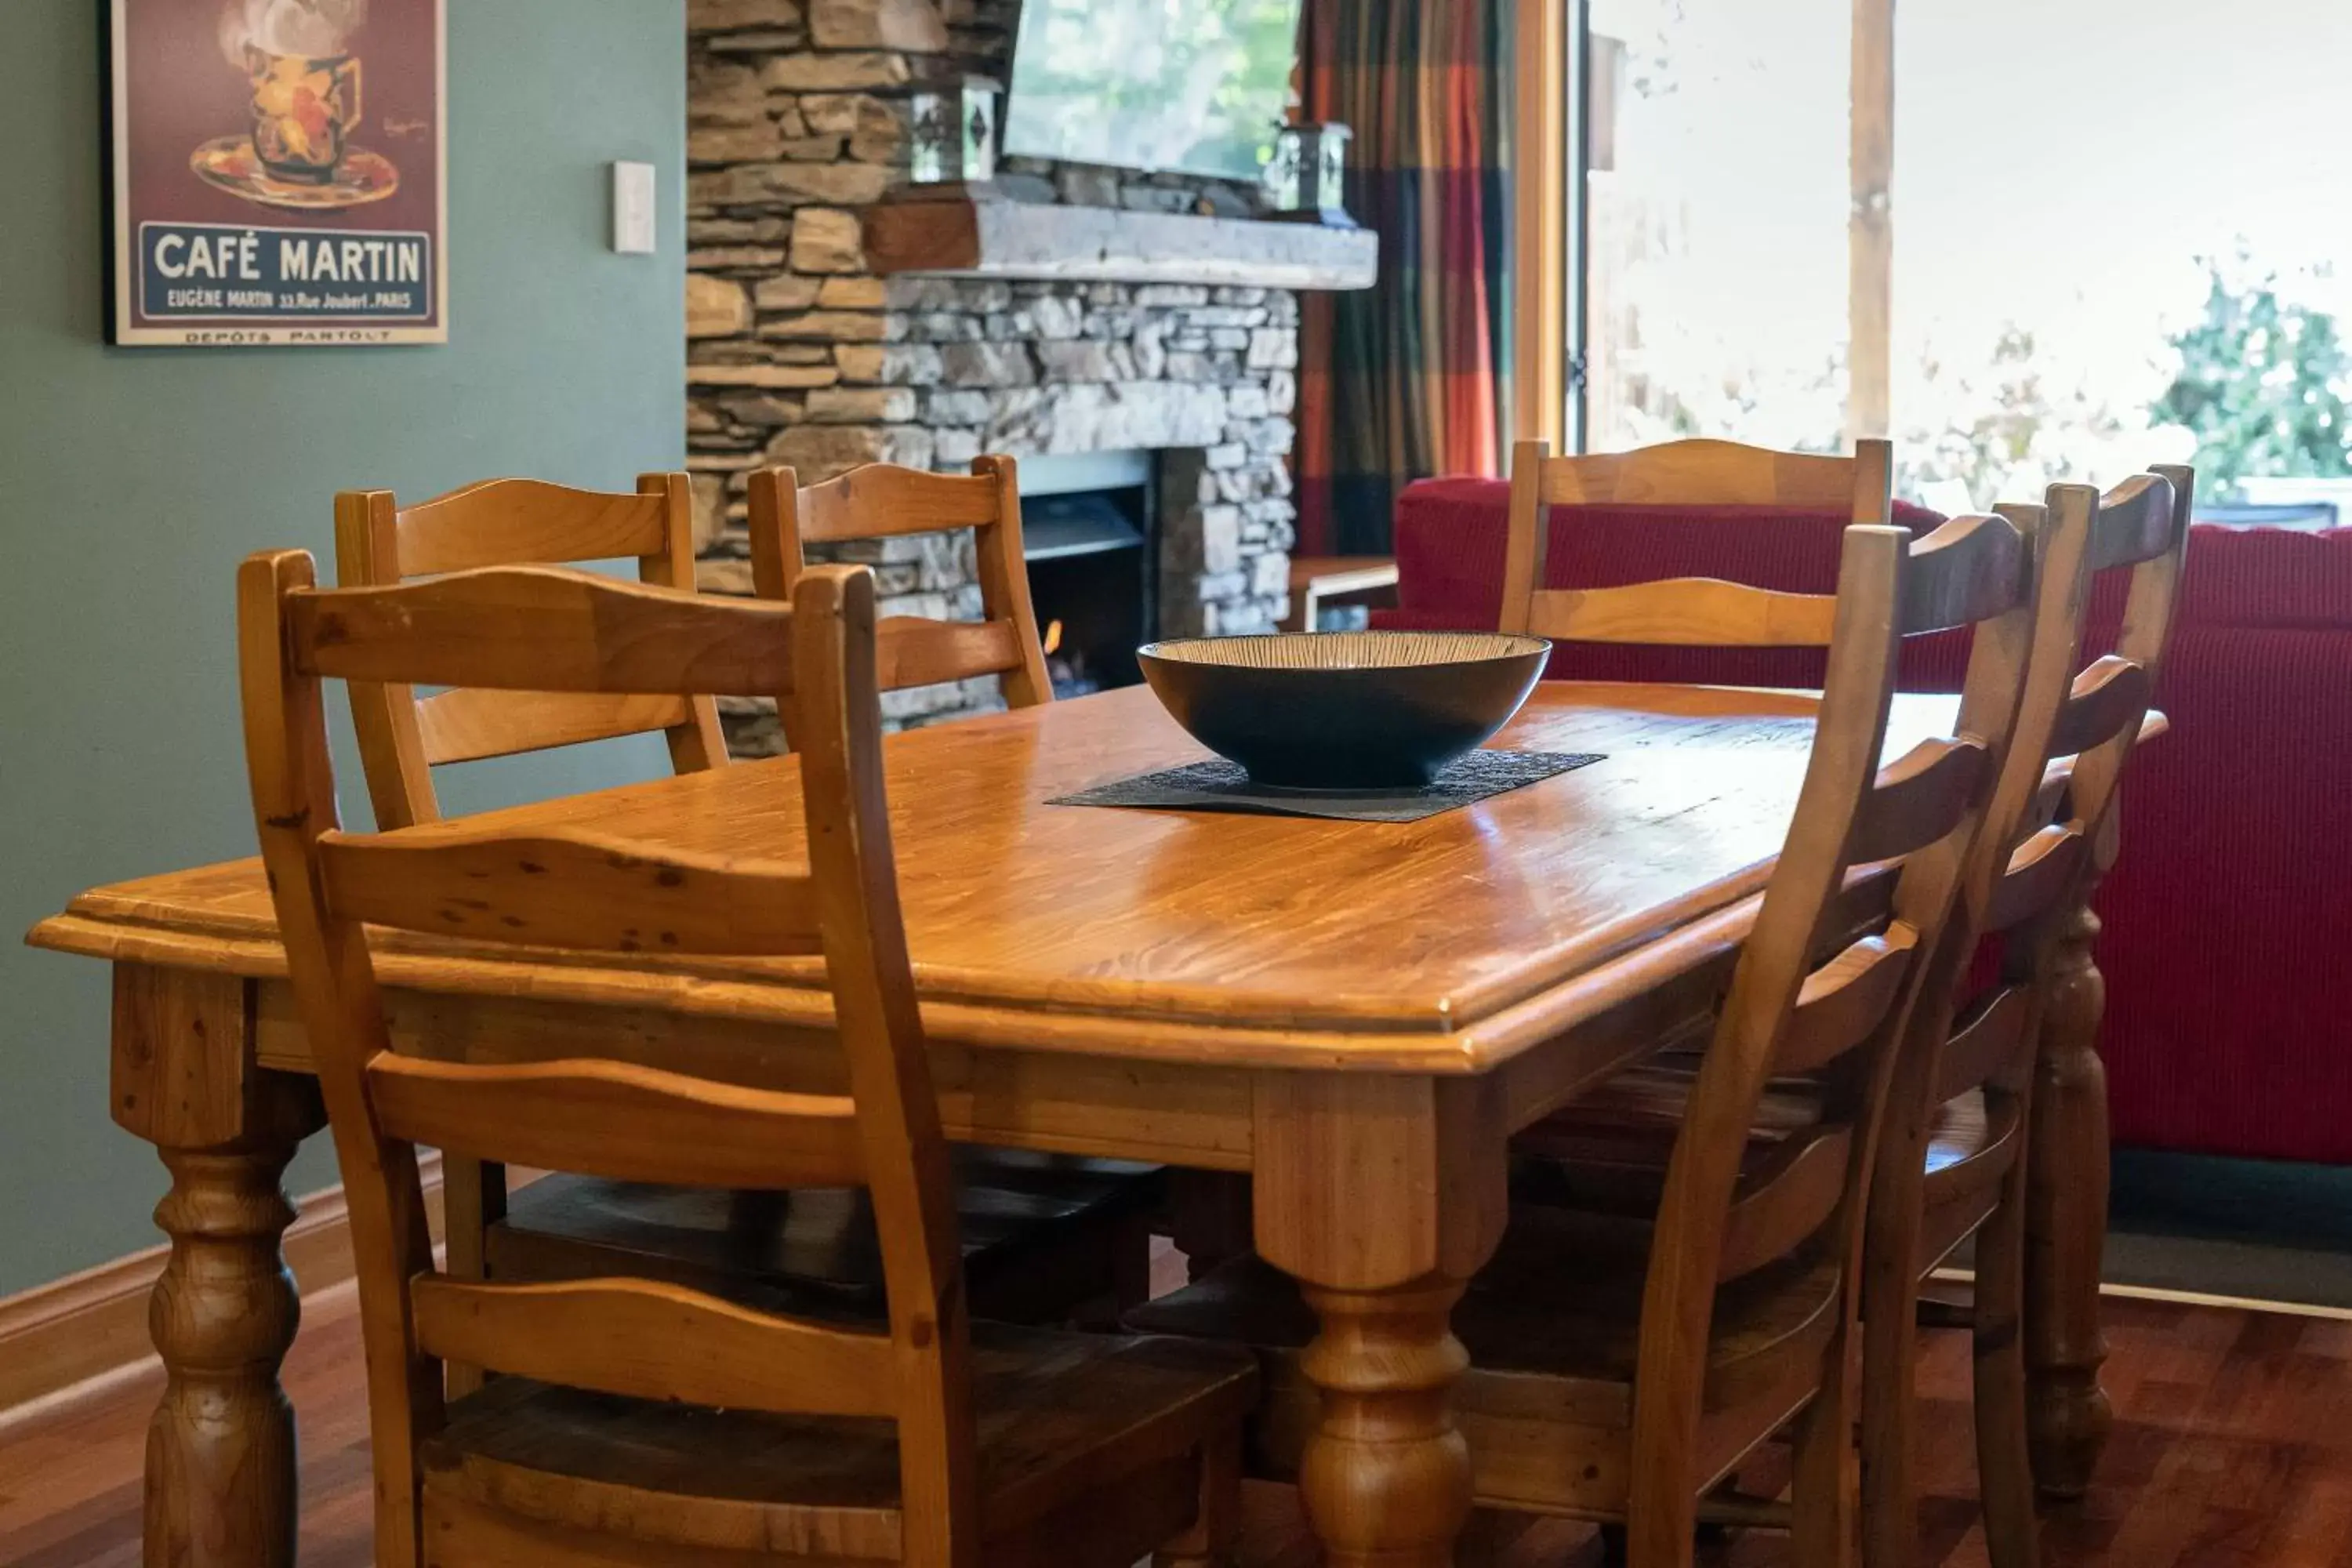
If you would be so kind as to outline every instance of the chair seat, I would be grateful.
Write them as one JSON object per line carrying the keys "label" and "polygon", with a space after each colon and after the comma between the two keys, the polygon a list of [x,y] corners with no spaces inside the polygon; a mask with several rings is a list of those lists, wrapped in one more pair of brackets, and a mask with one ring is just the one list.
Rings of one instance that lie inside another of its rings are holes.
{"label": "chair seat", "polygon": [[[1675,1054],[1618,1074],[1570,1105],[1522,1131],[1513,1141],[1513,1198],[1541,1206],[1644,1215],[1655,1213],[1664,1177],[1696,1079],[1696,1058]],[[1760,1099],[1743,1161],[1743,1182],[1767,1169],[1776,1150],[1791,1136],[1811,1131],[1822,1119],[1818,1086],[1804,1079],[1775,1079]]]}
{"label": "chair seat", "polygon": [[[516,1191],[505,1218],[488,1226],[485,1249],[492,1277],[541,1279],[584,1277],[624,1270],[730,1295],[747,1284],[776,1291],[796,1310],[873,1317],[883,1310],[882,1269],[870,1209],[860,1189],[749,1193],[644,1185],[557,1173]],[[975,1317],[1038,1324],[1064,1320],[1073,1303],[1114,1292],[1121,1262],[1139,1269],[1148,1266],[1147,1220],[1162,1200],[1161,1167],[961,1145],[953,1152],[966,1279]]]}
{"label": "chair seat", "polygon": [[[1515,1137],[1514,1198],[1560,1205],[1571,1196],[1596,1208],[1614,1209],[1620,1201],[1641,1213],[1654,1212],[1659,1182],[1669,1160],[1693,1081],[1690,1070],[1671,1059],[1621,1073],[1573,1104]],[[2007,1118],[1988,1113],[1982,1090],[1970,1089],[1938,1107],[1925,1161],[1929,1203],[1973,1187],[1986,1178],[1985,1155],[2006,1156]],[[1752,1171],[1783,1141],[1819,1123],[1821,1112],[1818,1087],[1805,1079],[1775,1079],[1760,1099],[1745,1164]]]}
{"label": "chair seat", "polygon": [[1923,1274],[1937,1266],[1994,1213],[2000,1196],[2000,1180],[2014,1163],[2023,1146],[2022,1119],[2013,1100],[1990,1104],[1982,1090],[1970,1090],[1939,1107],[1927,1150],[1923,1200],[1924,1210],[1918,1255]]}
{"label": "chair seat", "polygon": [[[1619,1215],[1654,1213],[1692,1080],[1688,1069],[1670,1060],[1623,1072],[1579,1102],[1528,1130],[1514,1142],[1513,1202],[1537,1207]],[[2020,1121],[2012,1102],[1990,1110],[1981,1089],[1970,1089],[1938,1107],[1925,1157],[1924,1220],[1919,1253],[1923,1272],[1937,1266],[1979,1226],[1996,1205],[1999,1178],[2010,1168],[2020,1144]],[[1743,1165],[1746,1174],[1767,1169],[1772,1153],[1784,1140],[1819,1122],[1819,1090],[1806,1079],[1777,1079],[1762,1097]]]}
{"label": "chair seat", "polygon": [[[1631,1480],[1630,1445],[1641,1304],[1647,1267],[1647,1226],[1579,1212],[1517,1208],[1497,1255],[1472,1284],[1452,1316],[1471,1365],[1454,1389],[1453,1409],[1471,1449],[1474,1491],[1479,1504],[1602,1520],[1622,1517]],[[1822,1357],[1838,1323],[1839,1272],[1833,1261],[1792,1259],[1734,1281],[1717,1295],[1696,1462],[1710,1483],[1798,1411],[1817,1385]],[[1262,1354],[1266,1394],[1250,1430],[1249,1468],[1266,1479],[1293,1479],[1318,1413],[1318,1396],[1304,1375],[1301,1352],[1317,1331],[1315,1317],[1289,1278],[1253,1257],[1221,1267],[1193,1285],[1129,1311],[1125,1321],[1139,1331],[1246,1343]]]}
{"label": "chair seat", "polygon": [[[615,1534],[669,1545],[844,1560],[892,1559],[898,1553],[900,1494],[895,1427],[888,1421],[782,1416],[631,1399],[503,1377],[449,1406],[446,1427],[421,1444],[428,1514],[480,1531],[484,1511],[563,1530]],[[1052,1561],[1041,1524],[1086,1531],[1087,1520],[1055,1521],[1066,1503],[1105,1513],[1102,1488],[1127,1483],[1110,1512],[1134,1542],[1112,1541],[1067,1559],[1129,1563],[1185,1527],[1197,1503],[1201,1449],[1240,1419],[1255,1396],[1255,1370],[1244,1351],[1179,1341],[1063,1333],[982,1325],[974,1330],[972,1363],[982,1513],[992,1563],[1037,1557],[996,1544],[1031,1540]]]}
{"label": "chair seat", "polygon": [[[1610,1407],[1630,1421],[1630,1389],[1636,1368],[1640,1311],[1648,1263],[1647,1226],[1575,1211],[1515,1207],[1507,1238],[1454,1311],[1454,1330],[1471,1357],[1473,1384],[1533,1379],[1592,1385],[1586,1408]],[[1776,1265],[1733,1282],[1718,1292],[1710,1346],[1709,1407],[1737,1405],[1775,1379],[1791,1350],[1819,1347],[1832,1327],[1839,1273],[1833,1259],[1801,1259]],[[1303,1349],[1317,1331],[1315,1316],[1289,1278],[1253,1256],[1222,1267],[1201,1280],[1127,1313],[1126,1323],[1139,1332],[1230,1341],[1279,1352]]]}

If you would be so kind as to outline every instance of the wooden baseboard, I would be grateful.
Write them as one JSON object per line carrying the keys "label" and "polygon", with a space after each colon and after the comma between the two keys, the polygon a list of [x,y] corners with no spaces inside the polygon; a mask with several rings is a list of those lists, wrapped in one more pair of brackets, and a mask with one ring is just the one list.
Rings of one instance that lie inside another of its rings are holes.
{"label": "wooden baseboard", "polygon": [[[148,1297],[168,1258],[168,1245],[160,1245],[0,1301],[0,1421],[12,1410],[95,1379],[134,1369],[153,1357],[148,1331]],[[298,1217],[284,1235],[284,1253],[302,1296],[310,1297],[343,1283],[354,1275],[345,1199],[340,1185],[297,1201]],[[442,1235],[440,1160],[430,1153],[420,1163],[435,1239]]]}

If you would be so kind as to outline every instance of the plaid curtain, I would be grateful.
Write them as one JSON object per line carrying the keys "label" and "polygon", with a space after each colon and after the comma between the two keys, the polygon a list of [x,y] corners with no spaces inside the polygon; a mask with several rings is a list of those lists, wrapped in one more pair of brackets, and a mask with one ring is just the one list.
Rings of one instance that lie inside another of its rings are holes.
{"label": "plaid curtain", "polygon": [[1410,479],[1433,474],[1495,474],[1499,465],[1501,416],[1509,405],[1507,305],[1508,68],[1503,58],[1512,0],[1307,0],[1302,44],[1303,110],[1308,121],[1342,121],[1354,131],[1347,189],[1350,215],[1380,235],[1380,281],[1371,290],[1308,295],[1304,315],[1297,462],[1300,554],[1389,553],[1394,496]]}

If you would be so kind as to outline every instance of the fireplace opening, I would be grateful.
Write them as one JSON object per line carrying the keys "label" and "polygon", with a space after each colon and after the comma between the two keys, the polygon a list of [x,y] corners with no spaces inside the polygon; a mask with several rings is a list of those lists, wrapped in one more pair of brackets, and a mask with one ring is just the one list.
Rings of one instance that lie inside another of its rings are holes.
{"label": "fireplace opening", "polygon": [[[1155,500],[1152,468],[1147,454],[1139,453],[1060,468],[1033,460],[1023,465],[1022,529],[1034,610],[1046,647],[1048,669],[1056,699],[1137,684],[1141,679],[1134,650],[1157,634],[1155,552],[1149,547]],[[1032,464],[1043,471],[1032,479]]]}

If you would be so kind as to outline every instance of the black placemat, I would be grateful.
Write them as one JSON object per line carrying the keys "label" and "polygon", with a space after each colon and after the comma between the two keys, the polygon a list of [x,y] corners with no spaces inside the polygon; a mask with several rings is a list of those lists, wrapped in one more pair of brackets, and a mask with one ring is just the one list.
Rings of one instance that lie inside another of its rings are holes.
{"label": "black placemat", "polygon": [[1382,822],[1411,822],[1454,809],[1603,760],[1602,754],[1478,749],[1448,765],[1430,786],[1388,790],[1326,792],[1271,787],[1252,783],[1240,765],[1220,759],[1141,774],[1086,789],[1049,801],[1053,805],[1227,812]]}

